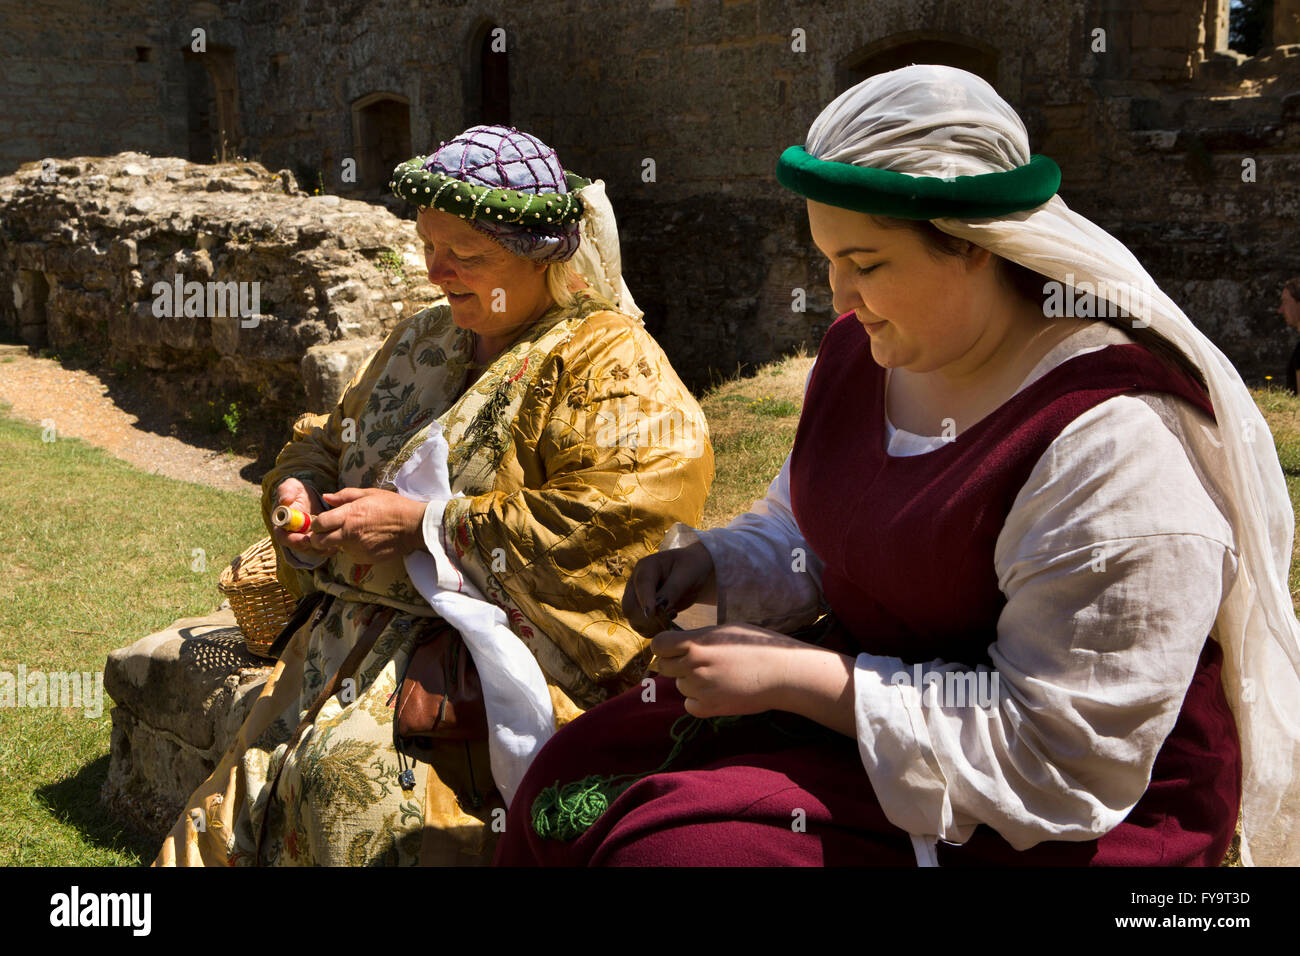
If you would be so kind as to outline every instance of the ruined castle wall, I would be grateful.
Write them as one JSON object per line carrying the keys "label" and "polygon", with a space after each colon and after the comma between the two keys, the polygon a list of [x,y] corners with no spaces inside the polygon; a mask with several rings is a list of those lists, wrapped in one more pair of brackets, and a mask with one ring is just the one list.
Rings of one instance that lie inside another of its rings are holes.
{"label": "ruined castle wall", "polygon": [[[823,264],[813,257],[801,201],[778,187],[773,170],[782,147],[802,140],[810,122],[844,82],[842,60],[873,42],[926,24],[925,37],[942,35],[999,41],[996,86],[1012,103],[1027,109],[1032,132],[1041,140],[1055,123],[1080,127],[1085,48],[1069,39],[1083,29],[1083,4],[1065,3],[1043,10],[1012,2],[956,5],[878,2],[865,17],[859,4],[821,4],[796,12],[779,2],[709,2],[602,5],[599,15],[583,14],[579,4],[555,0],[518,4],[367,5],[364,17],[349,17],[316,0],[267,6],[245,4],[243,120],[256,153],[271,167],[290,166],[307,155],[328,189],[339,189],[339,163],[360,150],[353,140],[350,103],[375,90],[399,94],[410,102],[413,151],[427,151],[474,120],[464,101],[473,94],[474,48],[485,24],[501,24],[507,31],[512,123],[554,144],[567,166],[606,181],[624,237],[626,276],[648,321],[685,375],[699,382],[711,372],[763,361],[805,342],[814,346],[832,317]],[[794,289],[807,290],[807,311],[792,311]],[[285,52],[278,73],[272,82],[269,65]]]}
{"label": "ruined castle wall", "polygon": [[[994,85],[1025,119],[1032,149],[1054,157],[1063,168],[1063,199],[1128,242],[1154,275],[1247,374],[1270,369],[1289,338],[1274,316],[1279,281],[1300,271],[1289,240],[1297,208],[1297,129],[1300,47],[1248,60],[1223,52],[1224,19],[1204,0],[1069,0],[951,4],[928,0],[888,0],[791,5],[773,0],[655,0],[642,4],[586,4],[568,0],[413,3],[396,0],[199,3],[128,2],[127,13],[101,16],[95,30],[72,29],[68,3],[52,5],[56,18],[19,17],[9,43],[29,98],[5,117],[17,137],[0,145],[25,161],[77,139],[76,152],[133,148],[185,156],[188,102],[179,57],[194,27],[203,27],[211,45],[229,47],[238,87],[238,137],[243,153],[273,169],[293,169],[305,189],[364,196],[341,176],[344,161],[361,156],[352,107],[368,95],[392,94],[409,109],[411,152],[425,152],[475,121],[476,49],[489,24],[506,29],[511,122],[554,144],[571,169],[606,180],[621,223],[627,279],[654,330],[684,374],[695,382],[818,340],[831,318],[824,266],[811,247],[801,201],[778,187],[772,171],[782,147],[802,140],[809,123],[832,97],[873,67],[854,63],[904,42],[924,61],[928,43],[956,42],[985,60]],[[151,41],[159,48],[155,63],[108,63]],[[65,86],[41,101],[37,85],[77,64]],[[795,289],[807,290],[806,312],[791,310]],[[1255,160],[1255,181],[1241,179],[1245,159]]]}
{"label": "ruined castle wall", "polygon": [[255,163],[202,164],[125,152],[112,157],[74,157],[47,168],[31,162],[0,180],[0,206],[5,214],[0,251],[0,336],[67,350],[150,377],[158,404],[181,415],[201,399],[239,400],[278,436],[301,411],[329,411],[359,363],[401,319],[433,301],[439,290],[427,282],[421,257],[404,223],[382,208],[333,196],[303,196],[284,178]]}
{"label": "ruined castle wall", "polygon": [[1276,313],[1282,281],[1300,273],[1300,252],[1290,238],[1300,207],[1300,94],[1300,47],[1283,47],[1249,59],[1226,50],[1225,24],[1202,18],[1202,4],[1185,0],[1151,0],[1112,17],[1113,56],[1098,56],[1087,106],[1082,109],[1095,160],[1073,205],[1123,240],[1185,313],[1251,378],[1281,375],[1294,340]]}

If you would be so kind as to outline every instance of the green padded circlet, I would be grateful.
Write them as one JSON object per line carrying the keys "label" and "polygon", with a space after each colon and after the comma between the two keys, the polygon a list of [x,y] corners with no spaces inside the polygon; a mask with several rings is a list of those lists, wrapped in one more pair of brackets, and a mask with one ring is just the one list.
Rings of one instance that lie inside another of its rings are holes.
{"label": "green padded circlet", "polygon": [[426,157],[418,156],[397,166],[389,185],[395,195],[421,206],[455,214],[465,219],[477,219],[530,226],[563,225],[580,220],[583,213],[583,204],[576,191],[590,184],[590,180],[566,171],[565,176],[568,193],[532,193],[468,183],[441,172],[421,169]]}
{"label": "green padded circlet", "polygon": [[1060,169],[1051,158],[1034,153],[1028,164],[1007,171],[949,177],[920,176],[818,159],[808,154],[802,145],[786,148],[777,164],[777,181],[794,192],[818,202],[855,211],[898,218],[924,220],[944,218],[974,219],[999,216],[1040,206],[1057,193],[1061,179]]}

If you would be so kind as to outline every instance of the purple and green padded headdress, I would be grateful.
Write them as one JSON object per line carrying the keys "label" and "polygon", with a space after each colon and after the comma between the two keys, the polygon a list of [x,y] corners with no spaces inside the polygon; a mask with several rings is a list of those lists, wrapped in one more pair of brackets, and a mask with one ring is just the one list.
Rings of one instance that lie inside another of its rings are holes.
{"label": "purple and green padded headdress", "polygon": [[579,223],[585,207],[576,192],[589,184],[589,180],[563,170],[553,149],[529,134],[504,126],[474,126],[448,142],[428,157],[418,156],[397,166],[389,185],[394,194],[419,206],[456,214],[514,254],[526,258],[547,262],[568,260],[579,250]]}

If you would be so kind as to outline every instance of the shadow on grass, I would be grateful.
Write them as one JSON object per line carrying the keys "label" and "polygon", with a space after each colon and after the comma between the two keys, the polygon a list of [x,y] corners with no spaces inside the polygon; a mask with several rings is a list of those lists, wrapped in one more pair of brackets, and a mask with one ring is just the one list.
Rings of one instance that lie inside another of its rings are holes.
{"label": "shadow on grass", "polygon": [[93,845],[135,856],[142,867],[149,864],[156,855],[162,840],[126,826],[100,803],[100,792],[109,771],[110,756],[106,754],[81,768],[73,777],[37,788],[35,795],[58,820],[75,828]]}

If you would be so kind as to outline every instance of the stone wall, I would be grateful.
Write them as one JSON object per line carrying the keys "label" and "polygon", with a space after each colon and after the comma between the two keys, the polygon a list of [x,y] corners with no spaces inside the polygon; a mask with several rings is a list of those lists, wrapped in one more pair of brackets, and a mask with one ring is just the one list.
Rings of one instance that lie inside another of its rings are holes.
{"label": "stone wall", "polygon": [[1282,375],[1293,340],[1276,313],[1282,282],[1300,272],[1300,250],[1291,238],[1300,209],[1300,87],[1300,45],[1247,60],[1226,53],[1207,65],[1194,81],[1164,92],[1131,84],[1093,113],[1091,128],[1102,155],[1098,184],[1090,192],[1090,216],[1126,242],[1171,296],[1249,378]]}
{"label": "stone wall", "polygon": [[0,59],[4,64],[0,86],[5,106],[0,111],[0,174],[13,172],[21,164],[43,156],[106,155],[129,149],[146,150],[160,154],[185,155],[185,111],[180,34],[172,22],[180,5],[166,0],[118,0],[111,4],[88,5],[84,0],[43,0],[38,4],[7,0],[0,4]]}
{"label": "stone wall", "polygon": [[[320,171],[325,188],[345,190],[340,163],[363,148],[353,140],[350,104],[372,91],[388,91],[408,102],[414,151],[427,151],[476,120],[474,83],[481,38],[492,25],[502,25],[510,78],[510,121],[555,145],[567,166],[605,180],[620,220],[628,283],[679,370],[698,385],[712,373],[764,361],[804,343],[814,345],[832,318],[823,265],[812,255],[802,202],[774,183],[775,160],[783,146],[801,141],[810,121],[855,72],[846,62],[884,37],[963,38],[983,49],[982,37],[1000,37],[994,83],[1012,102],[1027,110],[1031,128],[1046,132],[1051,109],[1086,98],[1083,3],[932,5],[900,0],[877,2],[865,18],[859,4],[829,3],[798,9],[769,0],[603,5],[596,16],[565,0],[512,4],[369,5],[363,18],[345,16],[311,0],[270,6],[247,5],[243,113],[249,148],[275,166],[306,162]],[[807,291],[806,311],[792,311],[794,289]],[[308,48],[314,57],[285,56],[285,51]]]}
{"label": "stone wall", "polygon": [[[141,98],[125,133],[98,126],[96,135],[126,136],[139,148],[182,155],[203,139],[190,127],[205,121],[244,155],[296,172],[306,188],[373,200],[383,197],[382,168],[396,152],[425,152],[472,123],[504,109],[484,65],[504,56],[510,122],[551,142],[571,168],[606,181],[621,222],[628,282],[675,363],[694,383],[817,340],[831,318],[823,266],[810,246],[801,201],[779,189],[772,175],[776,157],[838,92],[870,73],[909,62],[947,62],[983,73],[1024,118],[1033,150],[1053,156],[1064,169],[1062,196],[1073,207],[1130,241],[1153,274],[1249,375],[1271,371],[1290,346],[1275,311],[1280,279],[1300,271],[1287,226],[1297,168],[1295,104],[1285,96],[1300,87],[1300,48],[1283,46],[1248,60],[1227,50],[1226,0],[1057,0],[948,4],[927,0],[877,0],[865,11],[857,0],[795,5],[769,0],[655,0],[642,4],[587,4],[566,0],[410,3],[295,0],[191,4],[156,0],[159,10],[107,19],[94,42],[118,57],[134,23],[149,21],[158,46],[155,63],[99,67],[94,79]],[[18,75],[44,77],[68,61],[50,45],[38,46]],[[72,126],[12,149],[63,152],[83,134]],[[1277,0],[1277,40],[1288,39],[1300,0]],[[32,39],[52,28],[24,14],[17,35]],[[207,54],[185,53],[194,29],[205,30]],[[807,312],[790,309],[795,288],[808,290]],[[1256,160],[1256,181],[1241,182],[1241,160]],[[497,25],[506,52],[490,52]]]}
{"label": "stone wall", "polygon": [[234,741],[243,721],[265,685],[273,662],[251,655],[227,603],[208,616],[176,620],[167,628],[108,654],[104,672],[104,686],[113,701],[110,767],[100,797],[119,820],[160,845],[185,806],[188,796],[209,776]]}
{"label": "stone wall", "polygon": [[[505,28],[512,122],[554,144],[568,166],[605,179],[620,219],[629,284],[676,365],[694,383],[817,341],[831,318],[823,266],[811,248],[801,201],[776,186],[772,170],[781,147],[801,141],[812,118],[841,90],[874,70],[898,65],[890,56],[949,62],[981,71],[1024,118],[1034,150],[1056,157],[1064,172],[1062,195],[1071,206],[1129,241],[1156,278],[1249,376],[1275,372],[1289,337],[1274,315],[1279,283],[1300,270],[1285,224],[1300,159],[1293,105],[1282,104],[1300,72],[1286,49],[1250,60],[1226,52],[1226,20],[1208,15],[1204,0],[958,4],[881,0],[866,18],[856,2],[810,5],[714,0],[602,6],[598,15],[577,16],[575,3],[546,0],[528,4],[370,6],[362,19],[335,15],[311,0],[299,0],[259,13],[245,47],[253,65],[283,57],[275,84],[251,83],[243,105],[250,143],[280,166],[307,155],[331,190],[351,188],[336,177],[342,159],[357,155],[349,104],[373,91],[389,91],[408,103],[414,151],[426,151],[476,119],[474,83],[483,31],[496,24]],[[283,55],[283,50],[311,45],[325,61]],[[1256,159],[1256,181],[1241,182],[1241,161]],[[807,290],[807,311],[792,311],[793,290]]]}

